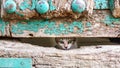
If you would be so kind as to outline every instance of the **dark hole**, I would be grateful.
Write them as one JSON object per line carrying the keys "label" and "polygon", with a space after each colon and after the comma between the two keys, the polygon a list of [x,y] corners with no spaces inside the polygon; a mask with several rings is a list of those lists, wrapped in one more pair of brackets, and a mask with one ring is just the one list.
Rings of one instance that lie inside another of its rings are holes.
{"label": "dark hole", "polygon": [[33,34],[29,34],[29,36],[33,36]]}

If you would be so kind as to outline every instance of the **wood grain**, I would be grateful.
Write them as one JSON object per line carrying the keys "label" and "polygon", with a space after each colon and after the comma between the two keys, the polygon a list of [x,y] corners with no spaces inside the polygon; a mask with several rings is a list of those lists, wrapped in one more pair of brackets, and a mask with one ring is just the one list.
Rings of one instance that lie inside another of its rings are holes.
{"label": "wood grain", "polygon": [[118,68],[120,67],[119,63],[120,65],[120,58],[119,60],[120,56],[120,46],[118,45],[106,45],[90,46],[81,46],[80,48],[71,50],[59,50],[52,47],[45,47],[35,46],[28,44],[16,42],[4,41],[0,41],[1,42],[0,45],[0,57],[4,57],[6,58],[10,57],[17,58],[15,57],[24,58],[32,58],[33,64],[32,62],[33,67],[38,68],[42,67],[42,68],[44,67],[57,68],[55,67],[59,68],[57,67],[64,68],[77,68],[75,67],[80,68],[78,67],[82,68],[86,68],[84,67],[89,68]]}

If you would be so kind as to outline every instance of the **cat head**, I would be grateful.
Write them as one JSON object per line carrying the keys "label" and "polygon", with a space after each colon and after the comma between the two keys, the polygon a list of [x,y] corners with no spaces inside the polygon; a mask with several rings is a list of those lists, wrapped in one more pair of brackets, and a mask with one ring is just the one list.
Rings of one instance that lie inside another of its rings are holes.
{"label": "cat head", "polygon": [[71,47],[75,45],[76,40],[77,39],[72,37],[66,38],[62,37],[64,38],[59,37],[61,38],[55,38],[55,40],[57,44],[57,46],[61,49],[67,50],[71,48]]}

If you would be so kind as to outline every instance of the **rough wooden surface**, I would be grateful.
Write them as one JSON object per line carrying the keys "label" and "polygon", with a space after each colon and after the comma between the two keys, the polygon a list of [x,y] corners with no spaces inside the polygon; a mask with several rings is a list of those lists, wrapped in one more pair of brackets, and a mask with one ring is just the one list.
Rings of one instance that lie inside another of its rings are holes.
{"label": "rough wooden surface", "polygon": [[[72,20],[70,19],[57,19],[57,20],[55,19],[51,20],[46,26],[44,26],[45,22],[40,23],[39,21],[38,23],[33,21],[34,22],[24,22],[24,21],[20,23],[16,23],[16,20],[13,24],[13,22],[11,22],[11,36],[14,37],[74,37],[72,36],[77,37],[119,37],[120,32],[119,28],[120,26],[119,21],[120,19],[115,19],[117,18],[112,17],[109,10],[104,10],[106,11],[97,10],[99,11],[94,11],[93,16],[90,18],[84,18],[77,20],[70,21]],[[74,25],[74,21],[77,21],[80,22]],[[72,32],[70,29],[68,28],[72,28]],[[55,21],[55,24],[54,22],[50,22],[53,21]],[[40,27],[44,27],[45,28],[42,28]],[[89,25],[86,24],[89,23]],[[44,24],[43,25],[43,26],[40,25]],[[63,24],[62,25],[62,26],[59,25]],[[71,27],[75,26],[74,27],[74,28]],[[68,21],[67,23],[65,22]],[[80,24],[81,22],[81,26]]]}
{"label": "rough wooden surface", "polygon": [[90,46],[81,46],[80,48],[71,50],[59,50],[55,48],[51,47],[47,48],[49,47],[43,47],[22,43],[16,42],[4,41],[0,41],[0,57],[4,57],[8,58],[12,57],[31,58],[33,62],[33,68],[57,68],[55,67],[60,68],[120,68],[120,46],[118,45],[106,45]]}

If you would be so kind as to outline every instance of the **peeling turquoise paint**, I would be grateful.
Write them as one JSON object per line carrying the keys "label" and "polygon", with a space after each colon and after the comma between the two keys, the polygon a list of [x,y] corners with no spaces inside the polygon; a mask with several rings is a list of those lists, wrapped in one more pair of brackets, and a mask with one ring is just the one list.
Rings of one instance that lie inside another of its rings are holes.
{"label": "peeling turquoise paint", "polygon": [[113,11],[115,6],[114,5],[114,0],[109,0],[109,7],[111,11]]}
{"label": "peeling turquoise paint", "polygon": [[120,22],[120,18],[115,18],[111,15],[107,15],[104,20],[103,22],[107,25],[115,25],[113,23],[119,24]]}
{"label": "peeling turquoise paint", "polygon": [[[78,29],[79,30],[75,32],[78,33],[82,33],[84,28],[82,23],[80,22],[76,22],[76,21],[70,24],[68,23],[62,23],[58,25],[55,24],[57,23],[52,21],[46,20],[36,20],[34,21],[23,21],[19,22],[16,24],[12,25],[12,33],[19,34],[23,34],[24,29],[25,30],[29,31],[38,32],[39,29],[41,29],[45,28],[44,33],[47,34],[51,34],[49,35],[53,34],[58,35],[63,34],[74,33],[74,27],[77,27]],[[21,22],[26,22],[26,24],[22,24]]]}
{"label": "peeling turquoise paint", "polygon": [[37,0],[32,0],[32,5],[30,9],[31,10],[35,9],[35,7]]}
{"label": "peeling turquoise paint", "polygon": [[14,13],[16,10],[16,2],[15,4],[14,0],[7,0],[5,3],[4,8],[5,8],[7,13]]}
{"label": "peeling turquoise paint", "polygon": [[91,27],[93,25],[89,22],[87,22],[86,25],[87,27]]}
{"label": "peeling turquoise paint", "polygon": [[0,17],[0,31],[2,34],[3,36],[5,32],[5,29],[7,22],[5,23]]}
{"label": "peeling turquoise paint", "polygon": [[108,5],[109,1],[108,3],[109,0],[94,0],[95,4],[95,9],[109,9],[109,3]]}
{"label": "peeling turquoise paint", "polygon": [[32,60],[29,58],[0,58],[0,68],[32,68]]}
{"label": "peeling turquoise paint", "polygon": [[30,9],[31,10],[35,9],[35,6],[38,0],[32,0],[31,6],[29,3],[29,0],[24,0],[20,5],[20,7],[19,5],[20,10]]}
{"label": "peeling turquoise paint", "polygon": [[25,9],[29,8],[30,5],[28,4],[28,0],[24,0],[20,5],[19,7],[21,10],[25,10]]}
{"label": "peeling turquoise paint", "polygon": [[50,11],[56,10],[56,7],[53,5],[52,0],[48,0]]}

